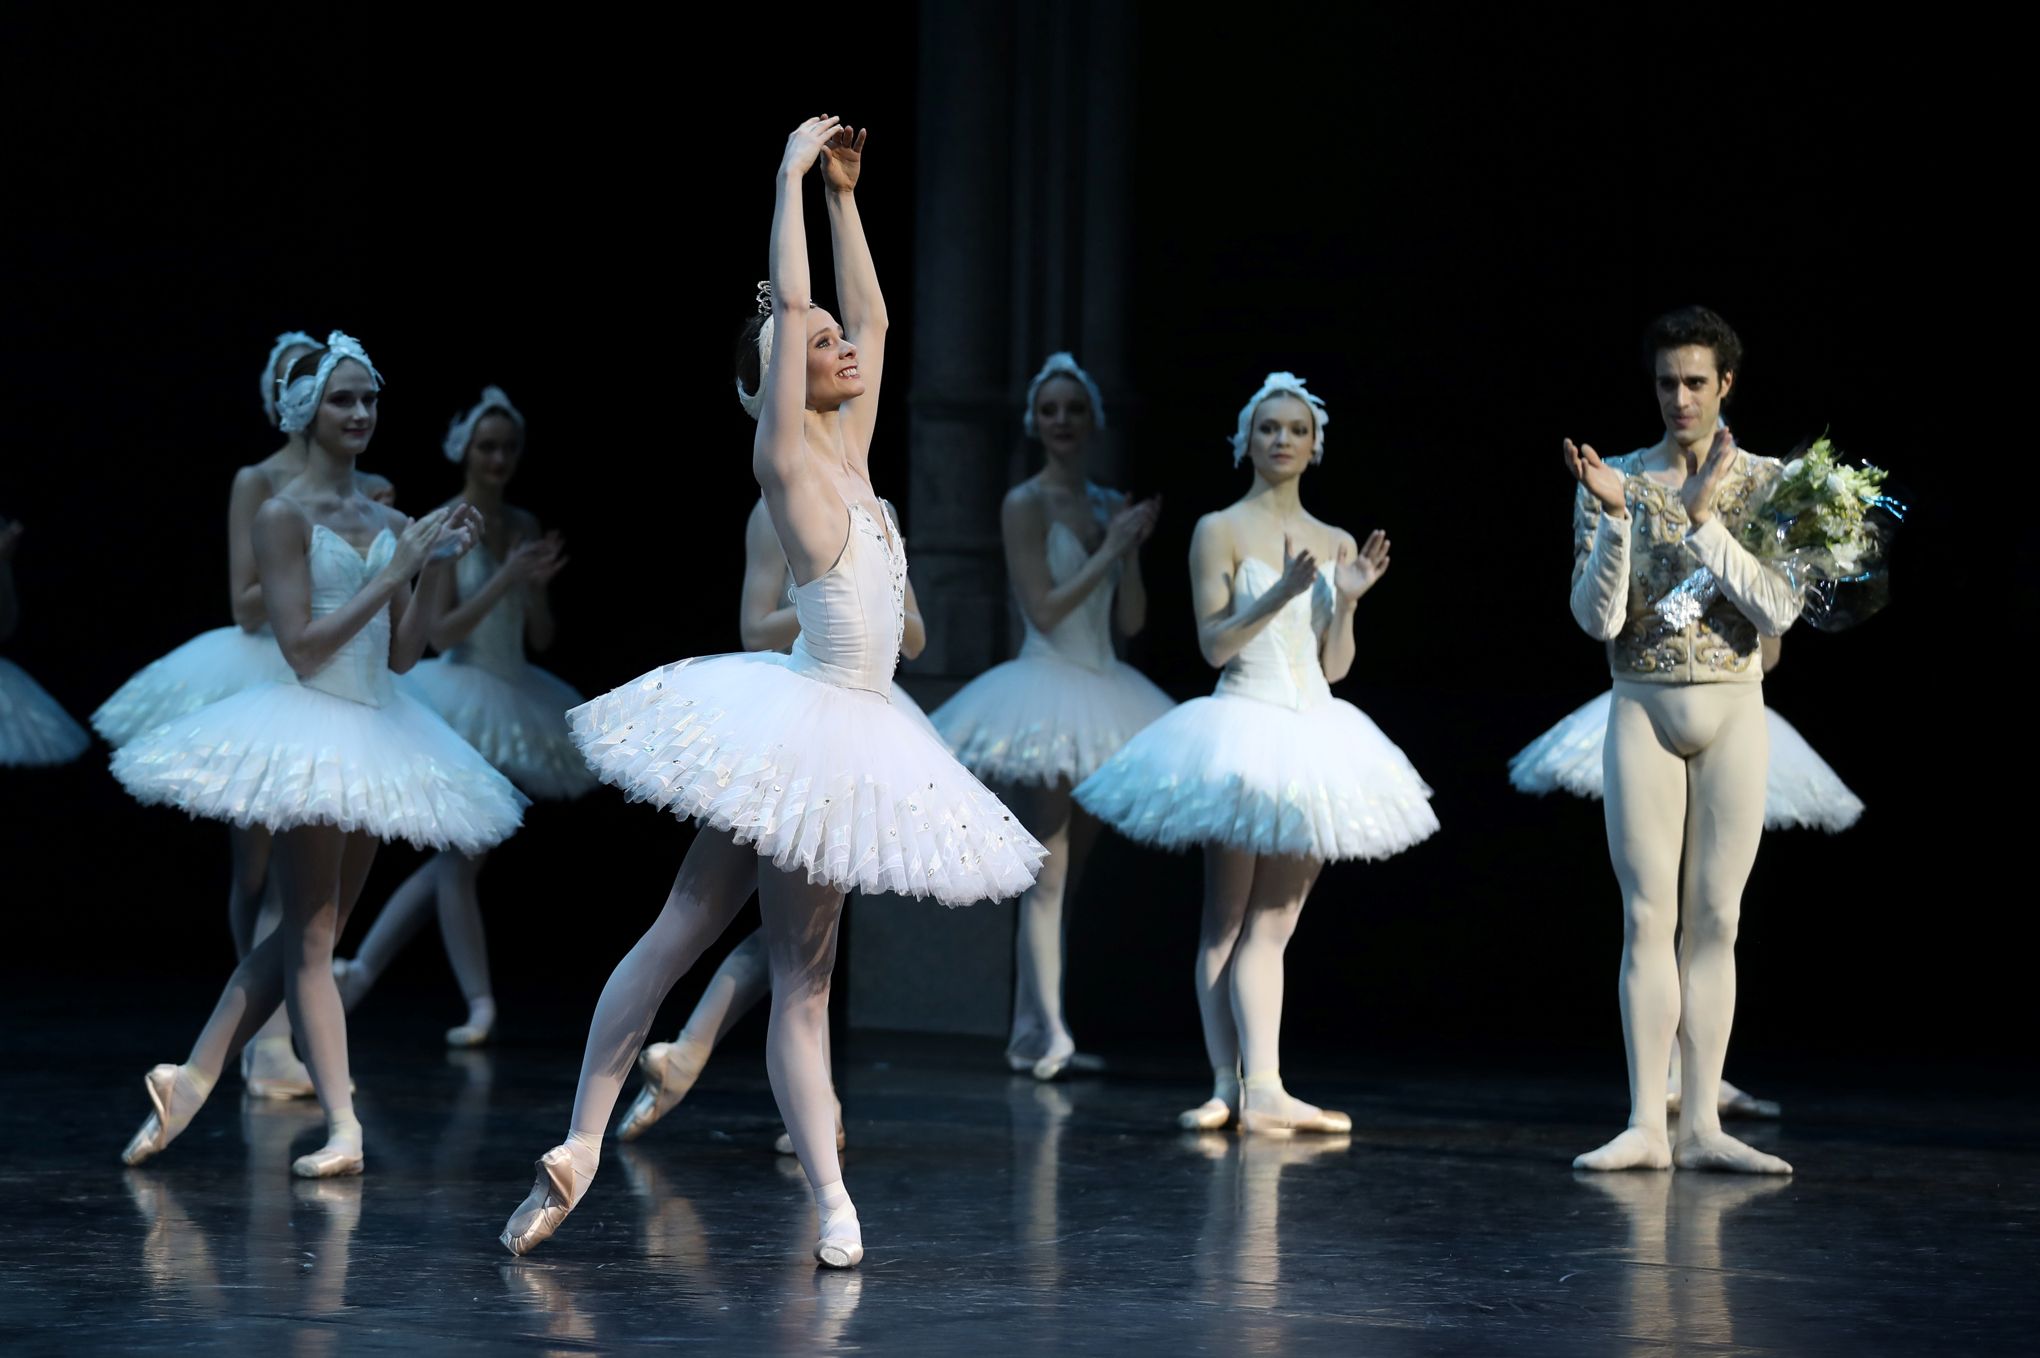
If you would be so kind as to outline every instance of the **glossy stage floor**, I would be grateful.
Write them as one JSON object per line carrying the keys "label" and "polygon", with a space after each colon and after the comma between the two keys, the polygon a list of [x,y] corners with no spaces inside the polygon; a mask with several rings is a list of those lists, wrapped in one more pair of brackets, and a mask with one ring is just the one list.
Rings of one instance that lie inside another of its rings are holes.
{"label": "glossy stage floor", "polygon": [[1273,1353],[2012,1353],[2034,1349],[2036,1172],[2031,1102],[1911,1092],[1893,1077],[1867,1095],[1833,1082],[1762,1088],[1786,1101],[1787,1120],[1747,1135],[1799,1164],[1794,1179],[1762,1180],[1670,1173],[1576,1176],[1567,1158],[1608,1134],[1622,1116],[1616,1069],[1564,1074],[1313,1060],[1291,1071],[1299,1091],[1355,1115],[1350,1138],[1286,1140],[1178,1133],[1172,1116],[1200,1096],[1192,1052],[1129,1052],[1113,1076],[1046,1086],[998,1070],[993,1043],[855,1035],[841,1058],[851,1149],[845,1163],[869,1246],[860,1270],[820,1273],[809,1258],[814,1218],[797,1167],[768,1150],[777,1129],[754,1030],[745,1030],[681,1109],[634,1146],[611,1142],[591,1195],[552,1241],[524,1261],[506,1255],[494,1238],[565,1122],[580,1018],[516,1016],[503,1046],[457,1055],[435,1049],[437,1012],[395,1003],[356,1024],[358,1103],[368,1135],[369,1174],[356,1180],[293,1182],[286,1165],[322,1131],[315,1105],[245,1101],[231,1076],[182,1141],[144,1169],[123,1170],[116,1154],[145,1111],[140,1074],[168,1051],[162,1020],[98,1009],[83,1023],[47,1005],[15,1010],[5,1062],[0,1351],[292,1354],[602,1352],[658,1345],[729,1354]]}

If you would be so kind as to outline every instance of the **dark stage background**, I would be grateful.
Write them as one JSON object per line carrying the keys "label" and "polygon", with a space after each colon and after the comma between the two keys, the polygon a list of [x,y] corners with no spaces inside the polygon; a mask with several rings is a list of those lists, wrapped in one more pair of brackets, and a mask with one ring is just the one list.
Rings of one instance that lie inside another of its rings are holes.
{"label": "dark stage background", "polygon": [[[1111,411],[1138,490],[1167,496],[1146,564],[1153,610],[1131,655],[1178,698],[1206,691],[1182,574],[1193,519],[1244,489],[1223,439],[1265,370],[1294,369],[1330,402],[1329,455],[1304,492],[1321,517],[1394,536],[1395,569],[1360,610],[1360,658],[1340,691],[1373,716],[1433,783],[1444,833],[1392,862],[1327,870],[1291,954],[1287,1033],[1293,1047],[1588,1054],[1617,1072],[1618,902],[1595,804],[1511,793],[1506,757],[1608,682],[1599,651],[1567,614],[1569,501],[1559,437],[1625,452],[1659,430],[1635,342],[1651,314],[1700,299],[1738,325],[1750,355],[1730,414],[1745,445],[1776,454],[1830,426],[1844,449],[1894,468],[1915,499],[1886,614],[1842,636],[1795,629],[1766,694],[1867,801],[1855,830],[1768,836],[1745,902],[1736,1077],[1808,1062],[2002,1056],[2023,1043],[2022,954],[2004,938],[2017,917],[2030,725],[2006,719],[2031,631],[2030,533],[1978,474],[2011,373],[1984,326],[1993,221],[1975,187],[1995,159],[1954,53],[1897,30],[1800,36],[1692,10],[1606,34],[1579,21],[1436,19],[1269,9],[1206,27],[1181,6],[1141,5],[1121,65],[1134,86],[1130,394]],[[920,11],[881,5],[820,24],[787,55],[756,15],[642,26],[608,12],[543,33],[421,31],[419,16],[328,10],[308,26],[273,9],[85,19],[14,11],[7,20],[10,189],[0,326],[9,394],[0,511],[30,525],[17,565],[24,623],[6,650],[81,717],[140,665],[227,617],[221,523],[233,469],[271,451],[254,380],[274,332],[342,327],[362,338],[389,381],[371,466],[415,513],[459,488],[437,448],[446,421],[492,380],[521,402],[533,432],[513,497],[565,532],[574,560],[555,585],[561,640],[543,662],[591,694],[675,656],[733,649],[751,427],[729,395],[730,345],[764,264],[773,167],[788,126],[823,107],[873,129],[861,201],[896,321],[873,476],[905,486],[912,327],[946,300],[913,284],[915,195],[962,191],[915,175],[916,84]],[[194,1030],[227,965],[224,831],[127,800],[94,754],[68,769],[4,773],[5,988],[168,982],[167,1033]],[[535,811],[482,880],[508,1033],[548,995],[584,1016],[608,968],[655,911],[690,832],[609,792]],[[1200,868],[1108,841],[1073,908],[1069,1009],[1089,1044],[1161,1036],[1198,1055],[1189,983]],[[421,944],[388,983],[455,999],[436,948]],[[377,864],[361,920],[417,859],[399,847]],[[820,210],[810,215],[821,294],[830,296]]]}

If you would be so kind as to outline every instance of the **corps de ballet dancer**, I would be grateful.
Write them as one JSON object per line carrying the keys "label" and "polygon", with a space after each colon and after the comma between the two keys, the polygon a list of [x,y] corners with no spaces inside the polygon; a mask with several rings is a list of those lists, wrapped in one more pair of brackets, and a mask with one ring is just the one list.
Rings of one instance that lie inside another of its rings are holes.
{"label": "corps de ballet dancer", "polygon": [[[951,906],[1016,895],[1032,884],[1044,849],[927,731],[888,699],[905,623],[906,564],[897,523],[871,486],[867,461],[883,372],[887,315],[854,197],[866,138],[827,116],[805,120],[788,138],[778,172],[771,240],[771,311],[757,328],[760,404],[752,462],[776,536],[793,571],[799,634],[789,655],[762,651],[681,661],[650,672],[569,714],[577,741],[602,780],[700,826],[658,920],[610,975],[592,1022],[568,1137],[539,1160],[534,1185],[499,1237],[517,1255],[550,1237],[586,1192],[622,1081],[669,989],[727,925],[756,884],[773,992],[766,1061],[775,1098],[813,1193],[820,1231],[814,1254],[823,1267],[853,1267],[864,1255],[858,1216],[840,1175],[835,1105],[822,1046],[842,901],[847,890],[931,897]],[[803,180],[821,162],[844,322],[812,304],[802,203]]]}
{"label": "corps de ballet dancer", "polygon": [[[526,649],[545,651],[557,630],[546,587],[567,562],[561,536],[544,530],[537,515],[504,499],[525,451],[526,420],[502,389],[490,385],[468,411],[453,420],[442,446],[446,457],[464,469],[464,488],[451,504],[471,504],[487,525],[476,547],[460,559],[455,571],[456,600],[438,620],[429,639],[440,655],[422,661],[407,674],[409,692],[432,709],[527,796],[538,801],[572,799],[591,789],[596,781],[568,734],[564,714],[584,700],[570,685],[526,659]],[[447,955],[467,1006],[466,1019],[444,1033],[449,1046],[474,1047],[489,1041],[497,1015],[477,882],[487,856],[443,849],[405,880],[386,903],[353,958],[335,960],[343,1002],[351,1013],[435,908]]]}
{"label": "corps de ballet dancer", "polygon": [[381,839],[403,838],[422,846],[480,852],[515,832],[525,799],[437,716],[395,688],[393,674],[415,664],[450,591],[453,566],[483,528],[478,513],[463,505],[410,520],[361,493],[354,465],[375,432],[380,377],[356,340],[334,331],[323,348],[297,358],[278,401],[282,429],[306,432],[307,466],[258,509],[251,534],[263,608],[292,677],[251,687],[158,727],[119,748],[112,772],[137,800],[271,832],[282,919],[238,964],[184,1064],[158,1064],[144,1079],[153,1110],[122,1155],[133,1166],[163,1152],[201,1108],[227,1062],[283,1003],[329,1125],[327,1145],[292,1162],[294,1175],[315,1178],[362,1172],[363,1130],[354,1116],[344,1014],[332,971],[332,952]]}
{"label": "corps de ballet dancer", "polygon": [[[727,953],[674,1041],[652,1044],[638,1057],[642,1086],[617,1127],[618,1138],[627,1142],[637,1139],[681,1103],[696,1084],[713,1050],[744,1015],[767,997],[770,987],[762,926]],[[745,569],[740,601],[740,633],[745,649],[789,653],[800,632],[790,568],[762,498],[752,508],[745,527]],[[747,326],[740,353],[739,398],[754,418],[762,406],[763,391],[751,389],[758,384],[755,326]],[[909,661],[922,653],[927,635],[911,581],[907,583],[900,655]],[[935,733],[922,710],[896,681],[890,695],[895,709]],[[791,1134],[781,1133],[774,1142],[775,1153],[793,1155]],[[829,1032],[823,1027],[823,1059],[834,1077]],[[848,1145],[837,1098],[837,1144],[839,1151]]]}
{"label": "corps de ballet dancer", "polygon": [[[1770,750],[1766,781],[1764,830],[1807,828],[1837,833],[1854,825],[1864,809],[1862,801],[1790,723],[1766,704]],[[1558,790],[1594,800],[1602,799],[1606,736],[1612,693],[1605,692],[1573,712],[1510,759],[1509,781],[1520,791],[1541,796]],[[1724,1078],[1720,1081],[1718,1104],[1722,1116],[1777,1120],[1783,1113],[1778,1101],[1756,1097]],[[1667,1086],[1668,1111],[1676,1115],[1681,1105],[1681,1060],[1677,1040],[1672,1044]],[[1768,676],[1778,662],[1782,646],[1779,638],[1761,637],[1763,671]]]}
{"label": "corps de ballet dancer", "polygon": [[1074,792],[1097,818],[1137,841],[1173,850],[1200,844],[1206,857],[1203,914],[1195,983],[1213,1081],[1212,1098],[1178,1117],[1186,1130],[1214,1130],[1234,1123],[1246,1133],[1350,1132],[1350,1117],[1315,1107],[1286,1093],[1280,1072],[1279,1045],[1286,949],[1312,887],[1326,861],[1382,859],[1410,848],[1439,829],[1428,787],[1407,758],[1358,708],[1330,694],[1329,683],[1346,677],[1354,660],[1356,606],[1389,569],[1390,540],[1378,529],[1364,542],[1308,513],[1299,496],[1304,472],[1324,456],[1327,411],[1300,378],[1278,371],[1245,403],[1232,439],[1235,463],[1251,460],[1253,482],[1241,501],[1199,519],[1191,544],[1191,577],[1201,651],[1222,672],[1213,695],[1183,704],[1142,730]]}
{"label": "corps de ballet dancer", "polygon": [[[1563,444],[1566,466],[1576,482],[1571,609],[1580,627],[1605,645],[1612,677],[1604,750],[1604,813],[1611,861],[1622,896],[1624,933],[1618,983],[1632,1107],[1625,1131],[1572,1163],[1579,1169],[1681,1168],[1784,1174],[1792,1167],[1721,1130],[1719,1089],[1737,995],[1734,950],[1743,888],[1758,852],[1765,820],[1770,728],[1764,715],[1762,638],[1781,636],[1801,612],[1802,594],[1783,571],[1756,558],[1736,538],[1780,474],[1779,462],[1741,451],[1720,415],[1740,367],[1742,343],[1725,320],[1706,308],[1690,307],[1659,317],[1644,341],[1664,432],[1654,445],[1604,460],[1588,445]],[[1682,1050],[1681,1140],[1670,1145],[1665,1090],[1674,1035]],[[1695,592],[1690,581],[1704,569],[1712,588]]]}
{"label": "corps de ballet dancer", "polygon": [[1019,655],[973,679],[931,718],[961,762],[994,789],[1050,852],[1039,876],[1018,906],[1014,1002],[1006,1056],[1010,1067],[1046,1081],[1068,1070],[1101,1070],[1099,1058],[1078,1051],[1064,1015],[1065,901],[1074,893],[1100,824],[1072,800],[1070,792],[1138,732],[1175,705],[1166,694],[1115,654],[1113,635],[1135,636],[1145,624],[1146,596],[1138,555],[1158,520],[1159,500],[1132,503],[1124,493],[1092,483],[1085,470],[1093,434],[1105,421],[1097,384],[1071,355],[1063,351],[1050,356],[1029,384],[1022,420],[1024,432],[1043,446],[1044,468],[1009,491],[1000,511],[1005,562],[1026,630]]}
{"label": "corps de ballet dancer", "polygon": [[[130,678],[90,716],[94,728],[116,750],[164,722],[178,718],[258,684],[288,680],[292,672],[277,644],[265,610],[252,537],[253,523],[261,505],[306,470],[309,455],[305,429],[283,430],[284,443],[267,457],[236,471],[228,502],[227,531],[231,625],[208,630],[156,660]],[[273,897],[265,894],[271,851],[271,834],[262,824],[227,825],[232,864],[227,919],[237,955],[244,959],[254,944],[276,927],[281,912]],[[241,1069],[248,1094],[277,1100],[312,1096],[311,1076],[293,1051],[287,1019],[281,1009],[242,1050]],[[268,354],[259,384],[265,417],[271,428],[279,428],[278,395],[292,365],[322,347],[308,333],[292,331],[278,335]],[[386,478],[356,469],[356,485],[362,493],[386,506],[394,503],[393,487]]]}
{"label": "corps de ballet dancer", "polygon": [[[90,747],[90,735],[48,692],[16,664],[0,656],[0,767],[33,767],[62,765],[76,759]],[[19,623],[20,608],[12,566],[26,528],[21,521],[0,516],[0,645],[11,639]]]}

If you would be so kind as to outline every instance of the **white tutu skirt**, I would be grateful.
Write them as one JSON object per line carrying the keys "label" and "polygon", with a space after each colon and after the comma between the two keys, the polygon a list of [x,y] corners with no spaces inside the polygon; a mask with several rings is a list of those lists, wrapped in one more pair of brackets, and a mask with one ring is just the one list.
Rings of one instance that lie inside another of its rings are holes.
{"label": "white tutu skirt", "polygon": [[236,625],[203,632],[133,675],[91,715],[92,727],[116,749],[162,723],[190,713],[258,684],[270,682],[294,682],[294,677],[272,634],[250,634]]}
{"label": "white tutu skirt", "polygon": [[1440,825],[1428,802],[1431,791],[1403,753],[1357,707],[1332,697],[1305,711],[1232,694],[1187,701],[1148,726],[1074,791],[1080,805],[1130,838],[1170,850],[1212,843],[1259,855],[1283,855],[1328,861],[1385,859],[1436,833]]}
{"label": "white tutu skirt", "polygon": [[655,670],[568,713],[573,736],[599,777],[627,794],[731,835],[780,867],[847,891],[925,896],[952,906],[1019,895],[1032,884],[1045,851],[1001,802],[949,755],[927,728],[875,693],[834,685],[795,670],[790,656],[758,652],[686,660]]}
{"label": "white tutu skirt", "polygon": [[926,712],[919,705],[897,682],[891,686],[892,707],[920,727],[928,735],[939,743],[946,743]]}
{"label": "white tutu skirt", "polygon": [[434,711],[489,762],[532,798],[557,800],[575,798],[597,785],[568,731],[565,714],[585,700],[573,687],[541,668],[527,664],[506,675],[475,664],[438,658],[417,663],[400,681],[412,695]]}
{"label": "white tutu skirt", "polygon": [[[1770,746],[1765,815],[1766,829],[1815,828],[1835,833],[1854,824],[1864,809],[1862,802],[1789,723],[1767,706]],[[1509,779],[1518,790],[1540,795],[1559,790],[1596,800],[1603,796],[1605,738],[1612,694],[1605,692],[1572,713],[1510,760]]]}
{"label": "white tutu skirt", "polygon": [[260,685],[165,724],[121,747],[111,761],[114,775],[140,802],[170,806],[199,817],[279,831],[306,825],[328,825],[430,848],[476,853],[500,843],[517,829],[527,799],[431,710],[398,690],[379,708],[292,683]]}
{"label": "white tutu skirt", "polygon": [[62,708],[58,702],[20,667],[0,657],[0,766],[45,766],[62,764],[78,758],[91,744],[90,735]]}
{"label": "white tutu skirt", "polygon": [[1117,662],[1102,672],[1053,655],[1024,655],[988,670],[956,693],[933,716],[934,725],[967,769],[988,782],[1050,786],[1075,784],[1090,776],[1139,731],[1174,707],[1172,699],[1133,667]]}

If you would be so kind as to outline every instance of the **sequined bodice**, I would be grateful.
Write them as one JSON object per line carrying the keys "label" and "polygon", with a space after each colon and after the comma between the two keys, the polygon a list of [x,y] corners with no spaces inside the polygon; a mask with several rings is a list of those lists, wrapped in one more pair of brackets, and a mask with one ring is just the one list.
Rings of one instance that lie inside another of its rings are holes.
{"label": "sequined bodice", "polygon": [[826,573],[790,591],[800,629],[790,654],[795,668],[823,681],[888,697],[904,630],[906,563],[898,526],[887,509],[891,539],[860,503],[849,505],[849,531],[841,555]]}
{"label": "sequined bodice", "polygon": [[[299,684],[348,700],[378,707],[387,703],[393,691],[389,659],[391,635],[390,612],[387,605],[342,644],[318,671],[298,679]],[[313,526],[308,547],[311,619],[322,618],[349,602],[394,556],[396,538],[388,528],[381,530],[364,555],[339,534],[321,524]]]}
{"label": "sequined bodice", "polygon": [[[1106,579],[1098,584],[1045,635],[1022,612],[1025,631],[1021,655],[1051,653],[1093,669],[1107,669],[1115,660],[1111,637],[1111,622],[1114,596],[1123,568],[1123,561],[1115,561]],[[1052,582],[1059,585],[1076,574],[1092,555],[1077,533],[1065,524],[1055,520],[1048,529],[1046,543],[1047,562]]]}
{"label": "sequined bodice", "polygon": [[[1623,632],[1608,644],[1611,672],[1616,679],[1657,680],[1759,679],[1762,672],[1758,627],[1733,603],[1712,587],[1685,541],[1692,528],[1679,491],[1645,476],[1642,463],[1648,449],[1606,459],[1625,476],[1624,498],[1630,514],[1630,576]],[[1762,504],[1781,467],[1776,460],[1741,452],[1718,492],[1716,515],[1731,533],[1739,533],[1752,510]],[[1575,539],[1582,561],[1599,525],[1600,506],[1582,487],[1576,500]],[[1682,608],[1678,597],[1666,602],[1677,591],[1691,603]]]}
{"label": "sequined bodice", "polygon": [[[1299,710],[1314,706],[1331,696],[1320,659],[1320,641],[1333,616],[1336,602],[1331,576],[1332,564],[1322,566],[1310,592],[1291,598],[1224,668],[1215,691],[1219,694],[1248,697]],[[1241,560],[1233,575],[1233,599],[1235,606],[1260,596],[1280,579],[1278,570],[1257,558]]]}
{"label": "sequined bodice", "polygon": [[[459,644],[449,650],[446,658],[457,663],[474,664],[497,673],[514,674],[526,663],[523,642],[525,626],[524,595],[520,588],[512,588],[490,609]],[[479,544],[457,562],[456,577],[460,599],[471,598],[483,588],[502,564],[485,546]]]}

